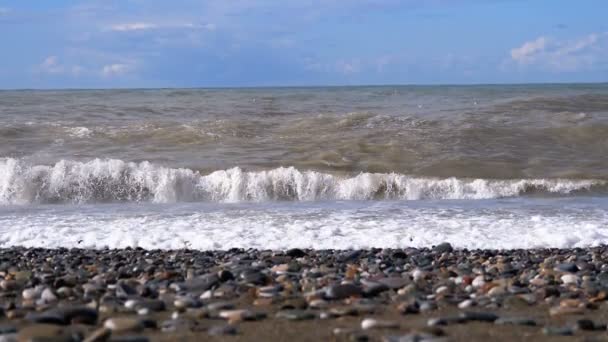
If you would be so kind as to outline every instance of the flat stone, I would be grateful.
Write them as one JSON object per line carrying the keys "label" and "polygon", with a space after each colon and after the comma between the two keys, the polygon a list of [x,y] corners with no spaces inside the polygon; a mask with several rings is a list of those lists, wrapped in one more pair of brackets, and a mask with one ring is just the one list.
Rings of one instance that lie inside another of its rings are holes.
{"label": "flat stone", "polygon": [[492,322],[496,321],[499,317],[499,316],[493,313],[489,312],[479,312],[468,311],[464,312],[461,312],[459,316],[467,321]]}
{"label": "flat stone", "polygon": [[427,325],[430,327],[439,326],[445,326],[455,324],[461,324],[466,322],[467,321],[465,318],[461,317],[451,316],[447,316],[449,317],[444,317],[432,318],[427,321]]}
{"label": "flat stone", "polygon": [[208,334],[212,336],[234,335],[236,335],[238,331],[237,332],[237,328],[233,325],[228,324],[226,325],[217,325],[213,326],[208,329]]}
{"label": "flat stone", "polygon": [[78,323],[82,324],[93,325],[97,323],[98,315],[97,311],[88,307],[60,307],[56,308],[53,308],[41,313],[29,313],[26,317],[30,322],[62,325],[68,325],[72,323]]}
{"label": "flat stone", "polygon": [[573,329],[569,327],[555,327],[547,326],[542,329],[543,334],[551,336],[572,336],[574,333]]}
{"label": "flat stone", "polygon": [[385,278],[381,278],[376,281],[387,286],[391,289],[398,289],[402,288],[411,283],[411,281],[409,278],[395,277],[389,277]]}
{"label": "flat stone", "polygon": [[262,319],[266,316],[264,313],[255,312],[248,310],[242,309],[244,310],[228,310],[220,311],[218,315],[221,318],[227,319],[231,322],[246,321],[250,321]]}
{"label": "flat stone", "polygon": [[501,317],[494,321],[495,324],[502,325],[515,325],[532,326],[536,326],[537,322],[533,319],[525,317]]}
{"label": "flat stone", "polygon": [[281,318],[289,320],[308,320],[316,318],[316,314],[313,312],[305,310],[299,310],[295,309],[293,310],[285,310],[279,311],[276,315],[277,318]]}
{"label": "flat stone", "polygon": [[581,279],[577,276],[573,274],[565,274],[559,279],[565,284],[577,284],[580,280]]}
{"label": "flat stone", "polygon": [[573,263],[563,263],[555,265],[554,270],[557,271],[562,272],[575,273],[579,271],[579,269],[577,265]]}
{"label": "flat stone", "polygon": [[208,274],[200,277],[189,279],[184,282],[180,283],[175,283],[171,285],[177,291],[181,292],[181,291],[201,293],[210,289],[215,286],[219,284],[220,280],[218,274]]}
{"label": "flat stone", "polygon": [[360,296],[363,292],[360,287],[353,284],[340,284],[336,285],[330,286],[326,288],[325,293],[326,298],[331,299],[343,299],[351,297]]}
{"label": "flat stone", "polygon": [[394,321],[382,320],[377,319],[373,318],[364,318],[361,323],[361,327],[363,330],[376,329],[398,329],[399,327],[399,323]]}
{"label": "flat stone", "polygon": [[117,333],[128,332],[138,332],[143,330],[144,326],[141,320],[137,318],[127,317],[116,317],[114,318],[110,318],[105,321],[104,326],[105,328],[109,329],[113,332]]}

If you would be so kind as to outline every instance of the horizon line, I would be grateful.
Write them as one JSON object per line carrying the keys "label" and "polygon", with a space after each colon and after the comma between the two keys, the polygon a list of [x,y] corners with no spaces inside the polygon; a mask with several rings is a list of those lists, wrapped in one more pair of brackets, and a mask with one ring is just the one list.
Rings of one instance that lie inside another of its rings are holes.
{"label": "horizon line", "polygon": [[105,87],[77,88],[72,87],[42,88],[0,88],[0,91],[92,91],[115,90],[169,90],[173,89],[190,90],[196,90],[209,89],[213,90],[240,89],[264,89],[287,88],[345,88],[368,87],[442,87],[440,86],[449,87],[494,86],[514,86],[537,85],[603,85],[608,84],[608,81],[590,81],[588,82],[526,82],[482,83],[398,83],[376,84],[347,84],[341,85],[337,84],[321,85],[286,85],[232,86],[220,86],[164,87],[119,87],[109,88]]}

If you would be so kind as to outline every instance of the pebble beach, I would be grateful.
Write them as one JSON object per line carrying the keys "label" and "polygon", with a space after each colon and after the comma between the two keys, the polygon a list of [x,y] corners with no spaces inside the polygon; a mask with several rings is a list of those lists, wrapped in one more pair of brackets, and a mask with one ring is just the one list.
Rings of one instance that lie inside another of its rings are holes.
{"label": "pebble beach", "polygon": [[588,341],[605,340],[608,317],[605,300],[608,292],[608,247],[565,249],[477,250],[454,249],[448,242],[428,248],[345,250],[317,250],[293,249],[280,251],[243,249],[220,251],[120,249],[38,249],[15,247],[0,250],[0,341],[198,341],[205,340],[264,341],[470,341],[492,339],[497,341],[578,339]]}

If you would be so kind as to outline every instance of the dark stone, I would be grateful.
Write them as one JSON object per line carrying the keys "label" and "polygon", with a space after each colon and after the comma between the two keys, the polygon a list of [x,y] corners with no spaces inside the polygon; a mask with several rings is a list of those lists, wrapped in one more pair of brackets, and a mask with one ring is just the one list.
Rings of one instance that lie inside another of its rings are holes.
{"label": "dark stone", "polygon": [[202,292],[206,291],[219,284],[219,276],[215,274],[209,274],[199,277],[187,280],[185,282],[174,284],[177,291],[198,292]]}
{"label": "dark stone", "polygon": [[343,299],[355,296],[360,296],[363,292],[360,287],[353,284],[341,284],[337,285],[330,286],[325,289],[325,294],[326,298],[331,299]]}
{"label": "dark stone", "polygon": [[246,271],[242,273],[241,274],[241,279],[243,279],[245,283],[257,285],[264,285],[268,282],[268,278],[266,275],[259,271],[253,270],[249,271]]}
{"label": "dark stone", "polygon": [[587,319],[580,319],[576,321],[575,325],[575,329],[578,330],[584,330],[591,331],[596,329],[595,323],[591,320]]}
{"label": "dark stone", "polygon": [[62,307],[58,308],[53,308],[41,313],[31,313],[26,316],[26,319],[32,322],[41,323],[63,325],[68,325],[72,323],[76,323],[89,325],[93,325],[97,324],[98,314],[96,310],[86,307]]}
{"label": "dark stone", "polygon": [[218,272],[218,274],[219,280],[223,282],[234,279],[234,277],[233,273],[227,270],[222,270]]}
{"label": "dark stone", "polygon": [[307,255],[303,250],[296,248],[292,249],[290,249],[286,251],[286,255],[291,257],[294,258],[299,258],[303,257]]}
{"label": "dark stone", "polygon": [[436,253],[449,253],[453,251],[453,248],[450,243],[446,242],[445,242],[436,246],[431,250]]}
{"label": "dark stone", "polygon": [[560,263],[562,264],[557,264],[554,269],[557,271],[571,273],[575,273],[579,271],[579,269],[577,265],[573,263]]}
{"label": "dark stone", "polygon": [[537,322],[534,320],[530,318],[522,317],[501,317],[494,321],[495,324],[504,325],[517,325],[532,326],[536,326]]}
{"label": "dark stone", "polygon": [[407,258],[407,254],[405,252],[401,251],[396,251],[392,253],[391,257],[394,259],[403,259]]}
{"label": "dark stone", "polygon": [[438,326],[443,326],[455,324],[459,324],[466,323],[467,320],[463,317],[449,316],[450,317],[446,317],[432,318],[428,320],[427,325],[431,327]]}
{"label": "dark stone", "polygon": [[367,283],[363,290],[363,295],[366,297],[373,297],[385,291],[389,290],[389,288],[387,285],[379,283]]}
{"label": "dark stone", "polygon": [[137,289],[125,283],[126,282],[119,281],[116,285],[115,291],[117,299],[118,298],[125,299],[137,295]]}
{"label": "dark stone", "polygon": [[551,336],[551,335],[556,336],[572,336],[574,332],[572,328],[568,327],[554,327],[548,326],[543,328],[543,334]]}
{"label": "dark stone", "polygon": [[227,324],[229,325],[219,325],[210,327],[208,331],[208,334],[212,336],[232,335],[236,335],[238,331],[237,332],[237,328],[233,325]]}
{"label": "dark stone", "polygon": [[468,311],[464,312],[460,312],[460,317],[468,321],[491,322],[495,321],[500,317],[496,315],[496,314],[488,312],[477,312]]}

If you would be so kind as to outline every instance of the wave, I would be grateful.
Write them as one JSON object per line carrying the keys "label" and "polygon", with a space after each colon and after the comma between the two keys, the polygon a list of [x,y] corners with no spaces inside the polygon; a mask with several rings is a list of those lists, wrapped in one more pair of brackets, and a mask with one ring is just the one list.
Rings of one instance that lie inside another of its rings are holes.
{"label": "wave", "polygon": [[86,162],[62,160],[53,165],[30,165],[20,159],[6,158],[0,160],[0,205],[43,203],[81,203],[127,201],[163,203],[197,201],[220,202],[308,201],[327,200],[358,200],[485,199],[520,196],[532,193],[548,195],[565,195],[596,191],[607,191],[608,181],[602,180],[536,179],[497,180],[483,179],[417,177],[394,173],[362,173],[350,177],[312,171],[301,171],[292,167],[284,167],[263,171],[245,171],[238,167],[216,171],[206,175],[194,170],[182,168],[170,168],[146,162],[135,163],[112,159],[97,159]]}

